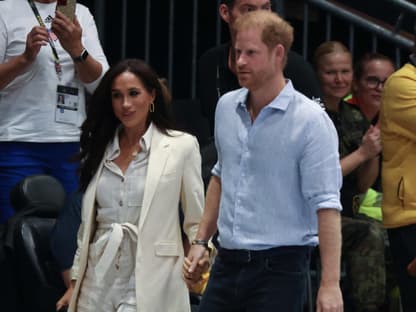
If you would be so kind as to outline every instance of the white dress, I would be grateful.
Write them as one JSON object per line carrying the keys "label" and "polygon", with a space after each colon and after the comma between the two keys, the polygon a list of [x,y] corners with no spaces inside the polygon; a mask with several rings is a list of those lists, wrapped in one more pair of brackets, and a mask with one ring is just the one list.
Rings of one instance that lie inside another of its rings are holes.
{"label": "white dress", "polygon": [[78,312],[95,311],[109,312],[114,311],[136,311],[135,280],[135,262],[137,238],[137,226],[139,221],[148,164],[148,159],[152,130],[151,125],[140,141],[141,152],[136,155],[124,174],[113,161],[119,154],[118,130],[113,142],[107,147],[103,171],[98,181],[96,197],[97,213],[96,218],[97,226],[93,241],[90,243],[87,267],[85,277],[82,283],[77,309]]}

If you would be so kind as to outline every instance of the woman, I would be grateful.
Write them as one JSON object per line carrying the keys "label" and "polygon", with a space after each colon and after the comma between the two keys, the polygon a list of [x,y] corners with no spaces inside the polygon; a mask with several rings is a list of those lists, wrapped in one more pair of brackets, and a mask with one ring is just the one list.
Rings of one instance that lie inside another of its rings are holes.
{"label": "woman", "polygon": [[316,50],[314,58],[317,72],[323,95],[323,101],[328,114],[334,123],[338,133],[340,145],[339,148],[341,159],[341,165],[344,178],[357,169],[358,171],[351,183],[348,183],[348,191],[344,181],[343,193],[347,192],[351,193],[342,198],[344,211],[348,216],[352,216],[352,197],[358,193],[364,193],[372,184],[377,175],[378,171],[377,162],[372,160],[376,158],[381,150],[379,129],[375,127],[371,127],[369,123],[357,107],[349,104],[342,99],[350,92],[353,78],[352,59],[350,52],[342,43],[335,41],[330,41],[322,43]]}
{"label": "woman", "polygon": [[352,60],[351,54],[342,43],[335,41],[328,41],[320,45],[315,52],[315,64],[323,95],[324,105],[337,130],[339,141],[340,162],[343,176],[343,185],[341,189],[341,201],[343,206],[342,217],[343,258],[347,260],[348,280],[351,284],[351,297],[354,311],[380,311],[385,299],[385,270],[384,247],[384,233],[377,221],[358,214],[353,210],[353,198],[357,195],[365,193],[374,182],[378,174],[378,156],[381,150],[379,129],[370,125],[357,106],[347,103],[342,99],[350,92],[353,77]]}
{"label": "woman", "polygon": [[377,123],[379,113],[381,106],[381,94],[384,88],[384,84],[389,76],[395,71],[395,66],[392,60],[388,57],[379,53],[367,53],[362,57],[361,57],[354,67],[354,75],[352,87],[353,96],[347,102],[357,105],[368,121],[372,122],[373,124]]}
{"label": "woman", "polygon": [[82,218],[77,249],[72,270],[72,279],[76,281],[69,310],[78,312],[91,311],[116,312],[137,311],[189,311],[189,295],[181,274],[184,254],[182,244],[178,207],[180,200],[184,216],[183,229],[189,242],[194,238],[202,214],[203,200],[203,184],[200,173],[201,162],[197,141],[193,136],[173,130],[170,112],[157,76],[142,60],[123,60],[108,71],[89,102],[87,118],[82,127],[80,185],[85,194],[83,199]]}

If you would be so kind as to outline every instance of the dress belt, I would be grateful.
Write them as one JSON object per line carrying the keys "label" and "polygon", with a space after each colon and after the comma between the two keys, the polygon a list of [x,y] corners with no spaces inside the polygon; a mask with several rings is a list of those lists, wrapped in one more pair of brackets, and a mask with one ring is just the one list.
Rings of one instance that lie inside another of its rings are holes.
{"label": "dress belt", "polygon": [[137,226],[127,222],[125,223],[116,223],[106,224],[100,223],[97,229],[109,229],[109,231],[105,233],[98,239],[96,243],[97,247],[102,244],[106,243],[106,246],[102,255],[95,268],[95,273],[98,281],[103,281],[105,277],[116,257],[123,239],[124,235],[128,235],[134,242],[137,242],[138,234],[138,230]]}

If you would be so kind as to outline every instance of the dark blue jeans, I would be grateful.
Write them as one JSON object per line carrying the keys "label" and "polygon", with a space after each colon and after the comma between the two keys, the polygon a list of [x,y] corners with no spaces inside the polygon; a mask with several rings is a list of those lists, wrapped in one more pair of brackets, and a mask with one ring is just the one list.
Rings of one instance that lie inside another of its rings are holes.
{"label": "dark blue jeans", "polygon": [[285,246],[261,251],[227,250],[220,248],[211,272],[210,278],[202,299],[199,312],[272,312],[276,311],[293,312],[301,312],[305,301],[307,270],[309,269],[311,246]]}

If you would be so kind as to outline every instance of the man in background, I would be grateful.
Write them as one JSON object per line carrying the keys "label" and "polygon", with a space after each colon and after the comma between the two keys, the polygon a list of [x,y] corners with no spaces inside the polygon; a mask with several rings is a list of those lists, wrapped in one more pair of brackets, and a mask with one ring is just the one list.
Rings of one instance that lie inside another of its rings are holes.
{"label": "man in background", "polygon": [[[271,10],[271,0],[222,0],[218,10],[221,18],[229,27],[231,41],[209,50],[202,55],[198,63],[198,95],[201,105],[203,114],[209,121],[211,136],[214,130],[214,118],[215,110],[219,97],[229,91],[240,88],[236,75],[236,67],[233,48],[232,47],[235,40],[235,36],[233,31],[235,20],[240,16],[248,12],[256,10]],[[318,81],[312,66],[300,55],[293,51],[288,51],[288,59],[287,64],[284,70],[284,76],[290,79],[296,89],[310,98],[319,101],[321,94]]]}

